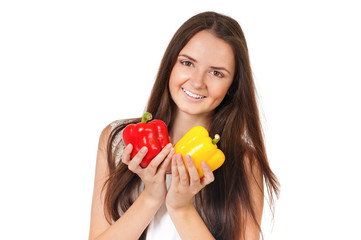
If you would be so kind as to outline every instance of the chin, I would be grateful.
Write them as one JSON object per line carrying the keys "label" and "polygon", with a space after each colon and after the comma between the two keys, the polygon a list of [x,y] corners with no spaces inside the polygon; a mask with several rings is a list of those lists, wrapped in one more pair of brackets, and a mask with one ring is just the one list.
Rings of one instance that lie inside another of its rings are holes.
{"label": "chin", "polygon": [[193,107],[194,108],[190,107],[186,107],[182,108],[183,107],[179,108],[178,109],[178,110],[189,115],[200,116],[207,115],[211,112],[213,111],[206,111],[201,109],[197,109]]}

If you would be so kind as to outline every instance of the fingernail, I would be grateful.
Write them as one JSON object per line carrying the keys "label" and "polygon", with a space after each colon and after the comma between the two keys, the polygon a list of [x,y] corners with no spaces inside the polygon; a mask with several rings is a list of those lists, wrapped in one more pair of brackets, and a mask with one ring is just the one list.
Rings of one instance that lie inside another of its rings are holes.
{"label": "fingernail", "polygon": [[172,146],[171,142],[170,144],[169,142],[166,146],[167,149],[170,149]]}
{"label": "fingernail", "polygon": [[148,147],[142,147],[140,151],[142,153],[146,153],[148,149],[146,148]]}

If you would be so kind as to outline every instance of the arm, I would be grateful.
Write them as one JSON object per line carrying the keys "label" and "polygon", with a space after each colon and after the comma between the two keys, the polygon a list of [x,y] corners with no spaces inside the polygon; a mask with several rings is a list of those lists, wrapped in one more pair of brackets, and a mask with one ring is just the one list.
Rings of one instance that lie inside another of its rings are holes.
{"label": "arm", "polygon": [[199,192],[203,188],[214,180],[214,176],[208,165],[204,162],[202,162],[202,169],[204,173],[204,177],[201,180],[190,156],[186,156],[185,158],[188,168],[189,176],[187,172],[180,154],[179,155],[174,156],[172,162],[172,183],[167,195],[166,204],[168,212],[180,236],[183,240],[192,239],[215,239],[212,235],[192,203],[193,196]]}
{"label": "arm", "polygon": [[[261,169],[259,165],[258,161],[251,161],[249,154],[245,154],[244,158],[246,174],[249,181],[249,185],[251,201],[255,216],[258,224],[261,225],[264,201],[264,196],[263,175]],[[245,230],[245,240],[260,240],[260,230],[250,214],[247,214]],[[240,239],[243,240],[243,238]]]}
{"label": "arm", "polygon": [[[163,150],[152,162],[146,169],[140,169],[139,164],[145,155],[147,151],[139,153],[130,161],[130,154],[132,150],[132,145],[128,146],[124,150],[122,157],[122,161],[134,172],[141,176],[142,180],[146,177],[145,189],[127,211],[112,225],[107,222],[104,212],[104,192],[100,192],[109,174],[107,162],[107,143],[111,130],[110,125],[103,130],[100,137],[97,158],[94,188],[92,204],[90,230],[89,239],[138,239],[152,219],[164,200],[165,196],[165,186],[164,177],[167,165],[171,159],[170,149]],[[152,187],[159,189],[158,191],[146,191],[146,189],[152,190]],[[153,184],[147,184],[152,181]],[[163,199],[160,197],[163,193]],[[157,183],[153,183],[157,179]],[[158,193],[157,197],[154,193]]]}
{"label": "arm", "polygon": [[168,208],[168,211],[175,226],[178,232],[182,239],[202,239],[206,240],[216,239],[212,235],[192,203],[188,207],[180,209],[176,209]]}
{"label": "arm", "polygon": [[[182,239],[214,239],[209,230],[195,208],[190,199],[201,189],[214,180],[213,174],[208,165],[203,163],[202,167],[205,177],[200,179],[192,161],[190,157],[186,157],[187,164],[189,172],[189,179],[183,163],[180,156],[174,156],[172,163],[172,185],[167,196],[167,208],[173,222],[178,232]],[[260,230],[257,225],[258,222],[260,226],[263,212],[263,201],[264,197],[263,190],[263,176],[257,161],[251,162],[249,156],[245,155],[245,162],[247,178],[249,179],[249,184],[251,200],[257,222],[255,223],[251,215],[247,214],[245,227],[244,238],[242,233],[240,240],[259,240],[260,234]]]}

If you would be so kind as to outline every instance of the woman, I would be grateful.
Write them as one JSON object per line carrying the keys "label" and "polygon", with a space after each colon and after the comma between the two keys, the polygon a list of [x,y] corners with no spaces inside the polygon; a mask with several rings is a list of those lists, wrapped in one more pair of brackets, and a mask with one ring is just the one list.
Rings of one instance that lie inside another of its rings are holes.
{"label": "woman", "polygon": [[[151,112],[154,118],[163,120],[167,125],[171,142],[151,162],[145,169],[138,166],[148,150],[144,148],[131,160],[132,145],[124,146],[122,139],[122,131],[127,124],[140,122],[140,119],[123,120],[114,122],[105,128],[100,137],[97,162],[89,239],[259,239],[264,197],[264,182],[268,191],[271,205],[274,193],[278,194],[278,181],[269,166],[263,140],[246,42],[239,24],[231,18],[214,12],[205,12],[194,16],[184,23],[174,35],[164,55],[147,107],[147,112]],[[225,153],[226,161],[220,168],[212,172],[206,163],[202,163],[204,177],[200,179],[191,158],[187,155],[186,160],[189,174],[186,170],[180,155],[174,154],[173,146],[188,130],[197,125],[205,127],[213,137],[217,132],[221,137],[218,147]]]}

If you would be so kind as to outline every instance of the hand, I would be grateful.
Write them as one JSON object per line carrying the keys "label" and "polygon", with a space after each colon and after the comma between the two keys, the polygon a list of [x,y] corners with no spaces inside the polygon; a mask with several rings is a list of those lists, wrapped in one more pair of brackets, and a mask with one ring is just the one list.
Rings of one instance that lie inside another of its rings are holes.
{"label": "hand", "polygon": [[144,191],[150,199],[160,203],[164,202],[167,191],[165,181],[165,176],[167,168],[174,154],[174,149],[170,143],[165,146],[159,154],[154,158],[152,160],[146,168],[143,168],[139,165],[148,151],[148,150],[145,146],[137,153],[133,159],[130,159],[131,154],[133,147],[130,143],[124,150],[122,156],[122,162],[127,165],[129,170],[135,173],[140,177],[143,182],[145,187]]}
{"label": "hand", "polygon": [[206,162],[202,162],[201,166],[204,173],[204,177],[200,178],[192,159],[189,155],[186,155],[185,158],[189,174],[188,174],[185,166],[183,162],[181,154],[173,155],[172,162],[172,180],[171,185],[166,198],[166,205],[168,209],[170,208],[175,210],[189,207],[192,203],[192,198],[203,188],[210,183],[214,181],[214,177],[213,173],[209,167]]}

